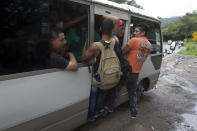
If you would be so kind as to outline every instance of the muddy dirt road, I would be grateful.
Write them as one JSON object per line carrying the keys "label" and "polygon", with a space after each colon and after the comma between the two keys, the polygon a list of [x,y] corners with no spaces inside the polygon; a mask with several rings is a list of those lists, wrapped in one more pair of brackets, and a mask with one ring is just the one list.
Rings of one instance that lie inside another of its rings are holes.
{"label": "muddy dirt road", "polygon": [[76,129],[75,131],[197,131],[197,69],[197,57],[188,56],[184,55],[176,54],[170,54],[172,55],[163,59],[161,74],[160,78],[157,85],[157,89],[154,89],[148,92],[144,93],[142,101],[138,105],[138,110],[139,114],[136,119],[131,119],[129,116],[129,109],[128,102],[118,107],[115,112],[110,114],[106,117],[102,117],[98,119],[92,123],[88,123]]}

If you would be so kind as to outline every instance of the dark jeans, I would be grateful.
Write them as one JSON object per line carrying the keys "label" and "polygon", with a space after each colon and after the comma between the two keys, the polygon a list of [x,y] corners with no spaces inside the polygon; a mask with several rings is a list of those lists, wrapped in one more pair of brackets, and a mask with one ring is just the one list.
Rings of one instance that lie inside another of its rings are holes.
{"label": "dark jeans", "polygon": [[107,100],[106,107],[107,105],[110,110],[114,110],[114,108],[115,108],[120,96],[120,93],[123,86],[126,81],[122,79],[121,79],[119,84],[115,87],[108,91],[107,96]]}
{"label": "dark jeans", "polygon": [[115,106],[116,102],[117,94],[117,90],[118,86],[115,87],[107,91],[106,91],[105,95],[106,93],[106,97],[105,102],[106,100],[105,106],[106,106],[111,110],[113,110]]}
{"label": "dark jeans", "polygon": [[128,78],[126,87],[127,87],[128,94],[130,107],[131,114],[132,116],[136,116],[137,114],[137,108],[136,110],[137,102],[137,96],[136,92],[137,88],[137,82],[139,74],[140,73],[131,73]]}
{"label": "dark jeans", "polygon": [[100,88],[97,87],[92,84],[91,87],[91,89],[89,101],[89,106],[88,119],[94,119],[95,115],[97,115],[102,108],[103,110],[103,100],[105,93],[105,91],[100,89]]}

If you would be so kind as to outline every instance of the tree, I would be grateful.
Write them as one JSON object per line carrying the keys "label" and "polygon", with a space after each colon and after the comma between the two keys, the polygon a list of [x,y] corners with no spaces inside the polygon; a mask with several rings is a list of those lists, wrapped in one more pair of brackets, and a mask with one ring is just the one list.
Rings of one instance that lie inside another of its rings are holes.
{"label": "tree", "polygon": [[176,22],[168,25],[164,28],[163,29],[163,35],[165,40],[171,39],[174,40],[183,40],[185,38],[191,38],[193,32],[197,32],[197,12],[196,10],[191,13],[186,13],[186,15],[182,17]]}
{"label": "tree", "polygon": [[143,7],[137,4],[135,0],[109,0],[117,3],[122,3],[130,5],[138,8],[143,9]]}

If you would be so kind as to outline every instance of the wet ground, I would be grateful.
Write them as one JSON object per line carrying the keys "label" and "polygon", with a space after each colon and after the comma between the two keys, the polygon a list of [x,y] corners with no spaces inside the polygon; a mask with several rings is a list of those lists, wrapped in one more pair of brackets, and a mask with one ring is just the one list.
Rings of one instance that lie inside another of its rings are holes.
{"label": "wet ground", "polygon": [[197,131],[197,57],[195,57],[184,55],[177,54],[175,50],[175,53],[166,56],[163,60],[161,74],[159,80],[157,84],[157,88],[150,91],[144,93],[142,101],[138,105],[138,110],[139,114],[135,120],[130,118],[128,102],[127,102],[116,108],[115,112],[111,113],[106,117],[102,117],[98,119],[92,123],[88,123],[76,129],[75,131]]}

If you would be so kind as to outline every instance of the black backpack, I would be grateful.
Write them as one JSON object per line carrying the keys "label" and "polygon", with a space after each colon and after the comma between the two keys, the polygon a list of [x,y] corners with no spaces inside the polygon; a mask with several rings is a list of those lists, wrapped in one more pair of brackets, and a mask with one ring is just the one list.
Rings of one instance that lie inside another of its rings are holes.
{"label": "black backpack", "polygon": [[129,73],[132,73],[132,68],[128,61],[126,59],[123,55],[122,50],[120,47],[118,42],[116,42],[116,44],[114,48],[115,48],[115,51],[119,59],[121,66],[121,70],[123,74],[122,78],[123,77],[122,79],[126,79]]}

